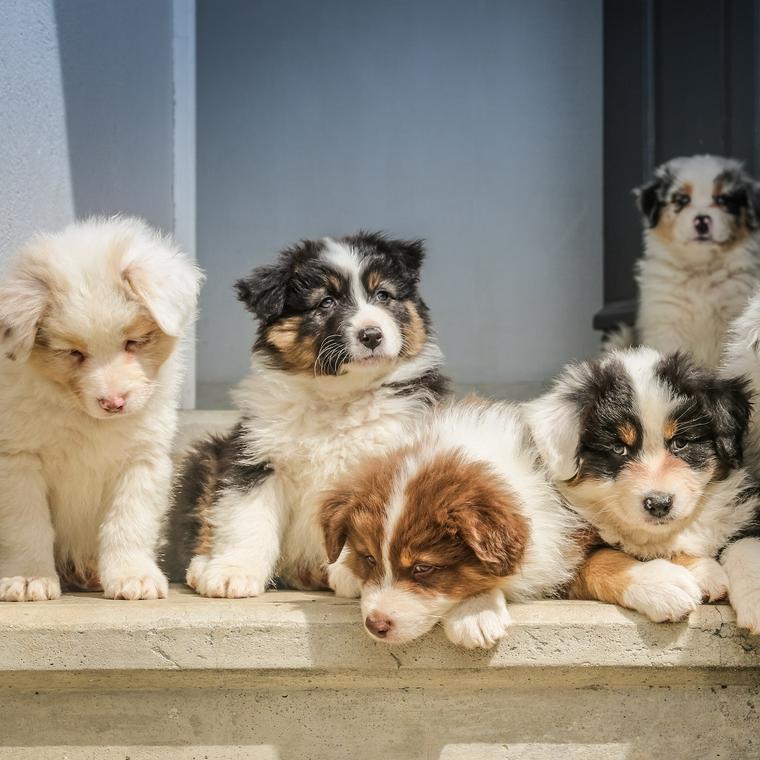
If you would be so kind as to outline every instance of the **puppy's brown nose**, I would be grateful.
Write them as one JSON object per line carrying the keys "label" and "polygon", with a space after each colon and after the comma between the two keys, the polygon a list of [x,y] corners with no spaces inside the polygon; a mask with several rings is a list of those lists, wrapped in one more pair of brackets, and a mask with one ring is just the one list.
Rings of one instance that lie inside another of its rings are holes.
{"label": "puppy's brown nose", "polygon": [[380,638],[384,638],[392,627],[392,622],[388,618],[381,614],[377,613],[372,613],[365,618],[365,627],[374,635]]}
{"label": "puppy's brown nose", "polygon": [[363,345],[372,350],[378,346],[382,340],[382,332],[380,328],[375,326],[370,326],[359,331],[358,335],[358,339]]}
{"label": "puppy's brown nose", "polygon": [[110,413],[117,413],[122,411],[126,402],[126,396],[114,396],[112,397],[98,398],[98,403],[103,410]]}

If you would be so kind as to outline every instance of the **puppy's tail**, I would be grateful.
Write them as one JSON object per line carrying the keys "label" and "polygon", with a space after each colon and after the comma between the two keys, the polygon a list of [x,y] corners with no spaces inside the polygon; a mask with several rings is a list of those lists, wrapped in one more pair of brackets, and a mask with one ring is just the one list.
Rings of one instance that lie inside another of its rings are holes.
{"label": "puppy's tail", "polygon": [[602,339],[602,345],[601,349],[603,353],[615,350],[625,349],[635,347],[639,345],[639,341],[635,327],[620,322],[615,328],[605,333]]}

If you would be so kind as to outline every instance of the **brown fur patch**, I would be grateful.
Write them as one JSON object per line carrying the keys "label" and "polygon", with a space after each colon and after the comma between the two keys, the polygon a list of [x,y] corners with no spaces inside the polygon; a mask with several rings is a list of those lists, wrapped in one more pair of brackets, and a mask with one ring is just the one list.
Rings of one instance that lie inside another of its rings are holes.
{"label": "brown fur patch", "polygon": [[665,440],[670,440],[677,436],[678,428],[678,424],[676,420],[672,419],[668,419],[665,424],[663,431],[663,435]]}
{"label": "brown fur patch", "polygon": [[266,331],[266,341],[282,355],[285,364],[289,369],[305,371],[312,370],[317,358],[312,341],[307,339],[301,339],[299,335],[302,319],[296,315],[281,321],[277,322]]}
{"label": "brown fur patch", "polygon": [[626,422],[619,427],[617,432],[620,440],[627,446],[634,446],[637,439],[637,435],[635,427],[630,422]]}
{"label": "brown fur patch", "polygon": [[631,570],[640,562],[619,550],[603,548],[590,555],[580,569],[575,579],[569,587],[568,595],[570,599],[595,600],[622,605],[625,592],[631,581]]}
{"label": "brown fur patch", "polygon": [[56,569],[59,576],[61,586],[66,589],[90,591],[97,591],[102,589],[98,571],[97,564],[93,561],[82,567],[75,566],[74,563],[70,561],[64,564],[59,564]]}
{"label": "brown fur patch", "polygon": [[375,270],[370,272],[367,282],[367,287],[369,292],[372,293],[379,288],[383,281],[383,277],[381,273]]}
{"label": "brown fur patch", "polygon": [[414,303],[409,300],[406,304],[409,319],[409,323],[403,326],[403,330],[404,346],[402,351],[402,355],[408,357],[416,356],[421,351],[427,340],[427,332],[423,321]]}
{"label": "brown fur patch", "polygon": [[[397,578],[426,593],[447,595],[457,598],[465,598],[497,586],[499,579],[516,571],[527,545],[530,528],[520,509],[516,496],[490,467],[482,462],[467,460],[454,451],[437,456],[415,473],[405,487],[404,508],[391,541],[391,561]],[[415,578],[411,570],[415,563],[430,564],[438,569],[428,576]]]}

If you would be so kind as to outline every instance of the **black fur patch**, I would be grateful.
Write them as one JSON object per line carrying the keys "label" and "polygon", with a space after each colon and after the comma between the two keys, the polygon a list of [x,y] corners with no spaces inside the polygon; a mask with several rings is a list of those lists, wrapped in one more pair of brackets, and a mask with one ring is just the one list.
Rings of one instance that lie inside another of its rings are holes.
{"label": "black fur patch", "polygon": [[657,169],[653,180],[634,191],[638,207],[645,221],[651,229],[658,225],[662,210],[668,202],[668,198],[674,178],[667,166],[662,166]]}
{"label": "black fur patch", "polygon": [[[675,395],[686,397],[680,412],[684,415],[684,421],[678,420],[679,430],[683,430],[686,437],[692,436],[692,429],[694,439],[687,448],[695,447],[694,457],[701,458],[707,456],[707,447],[713,448],[725,471],[739,467],[743,457],[742,441],[748,425],[751,408],[749,381],[745,378],[722,379],[715,372],[696,366],[685,354],[675,353],[664,358],[656,369],[657,376],[670,387]],[[678,454],[686,461],[687,454]]]}
{"label": "black fur patch", "polygon": [[271,466],[265,462],[251,464],[245,448],[242,421],[226,434],[211,436],[195,444],[185,456],[175,477],[172,502],[167,528],[168,546],[164,562],[164,569],[171,581],[184,583],[186,570],[194,554],[208,515],[203,513],[211,503],[216,503],[220,493],[225,490],[248,491],[263,482],[273,471]]}
{"label": "black fur patch", "polygon": [[[579,465],[578,480],[589,477],[612,479],[616,477],[631,456],[635,456],[641,448],[642,436],[641,424],[636,414],[632,387],[622,364],[616,360],[591,362],[587,364],[582,378],[570,394],[568,399],[576,404],[579,411],[581,431],[577,455]],[[631,429],[635,434],[634,443],[625,443],[619,432],[624,429]],[[618,446],[625,446],[626,452],[622,454],[615,451]]]}
{"label": "black fur patch", "polygon": [[419,377],[405,382],[390,383],[383,387],[393,389],[398,396],[421,396],[428,399],[432,405],[446,397],[451,393],[450,379],[437,370],[430,370]]}
{"label": "black fur patch", "polygon": [[755,230],[760,226],[760,186],[743,170],[731,168],[724,171],[716,177],[716,183],[723,187],[722,195],[725,201],[723,207],[727,212],[740,219],[745,218],[748,229]]}

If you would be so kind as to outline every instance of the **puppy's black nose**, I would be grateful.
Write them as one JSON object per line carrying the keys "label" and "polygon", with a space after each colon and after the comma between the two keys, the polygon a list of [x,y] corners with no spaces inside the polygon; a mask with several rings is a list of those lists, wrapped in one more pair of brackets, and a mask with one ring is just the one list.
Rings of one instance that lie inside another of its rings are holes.
{"label": "puppy's black nose", "polygon": [[644,498],[643,503],[644,508],[648,513],[654,517],[659,518],[663,517],[669,513],[672,507],[673,501],[672,495],[661,492],[653,492]]}
{"label": "puppy's black nose", "polygon": [[711,217],[704,215],[697,215],[694,219],[694,226],[695,230],[699,236],[705,236],[710,233],[711,223]]}
{"label": "puppy's black nose", "polygon": [[365,346],[371,350],[375,349],[382,342],[382,332],[380,328],[375,326],[371,326],[366,328],[361,329],[358,334],[358,340]]}
{"label": "puppy's black nose", "polygon": [[380,638],[384,638],[392,627],[392,622],[381,614],[374,613],[367,616],[365,620],[365,625],[372,634]]}

